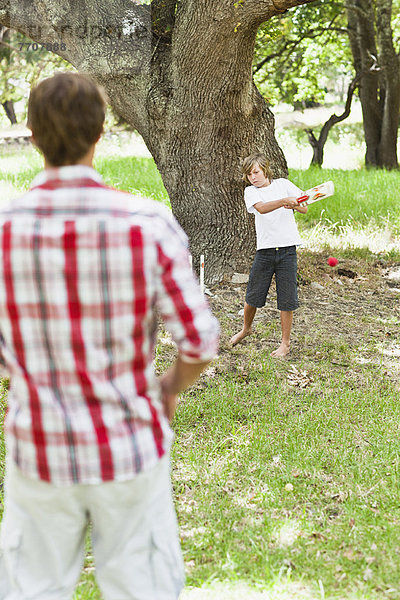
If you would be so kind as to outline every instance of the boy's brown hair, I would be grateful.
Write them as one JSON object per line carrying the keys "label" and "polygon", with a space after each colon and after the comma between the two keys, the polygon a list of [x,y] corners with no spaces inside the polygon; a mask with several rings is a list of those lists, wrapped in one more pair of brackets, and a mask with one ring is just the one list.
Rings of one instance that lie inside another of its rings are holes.
{"label": "boy's brown hair", "polygon": [[242,167],[243,181],[249,184],[248,176],[257,163],[263,172],[265,177],[272,181],[273,177],[273,173],[271,168],[270,163],[264,154],[260,153],[255,153],[248,156],[243,160]]}
{"label": "boy's brown hair", "polygon": [[84,75],[72,73],[58,73],[52,77],[42,81],[31,91],[28,107],[28,126],[32,132],[35,144],[44,155],[48,163],[52,166],[73,165],[86,155],[90,148],[98,139],[102,133],[105,114],[105,98],[99,87],[90,79]]}

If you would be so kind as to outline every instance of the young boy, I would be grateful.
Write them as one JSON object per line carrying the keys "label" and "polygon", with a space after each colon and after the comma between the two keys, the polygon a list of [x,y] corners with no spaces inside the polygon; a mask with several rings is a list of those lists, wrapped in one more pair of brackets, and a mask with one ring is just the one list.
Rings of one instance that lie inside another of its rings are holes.
{"label": "young boy", "polygon": [[275,275],[277,294],[277,305],[280,312],[282,332],[282,341],[278,348],[271,353],[272,357],[285,357],[290,351],[290,336],[293,318],[293,311],[298,308],[297,283],[297,261],[296,246],[302,243],[298,231],[294,217],[293,210],[303,213],[307,213],[307,206],[300,206],[296,199],[304,192],[285,178],[274,179],[268,160],[263,154],[252,154],[244,159],[242,169],[244,182],[252,184],[246,187],[244,198],[248,212],[254,214],[257,239],[257,251],[249,278],[244,309],[244,322],[242,330],[231,338],[230,343],[234,346],[251,333],[251,326],[257,309],[265,305],[273,274]]}

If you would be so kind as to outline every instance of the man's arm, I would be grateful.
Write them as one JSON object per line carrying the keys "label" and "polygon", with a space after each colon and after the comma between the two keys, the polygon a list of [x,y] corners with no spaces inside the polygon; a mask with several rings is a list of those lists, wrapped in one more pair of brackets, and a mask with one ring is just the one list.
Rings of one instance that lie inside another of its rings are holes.
{"label": "man's arm", "polygon": [[171,420],[174,414],[178,394],[195,381],[203,370],[217,354],[219,337],[219,325],[212,313],[189,264],[186,236],[174,219],[164,234],[159,228],[157,289],[155,306],[178,348],[178,358],[169,370],[160,377],[162,400],[166,416]]}
{"label": "man's arm", "polygon": [[171,421],[175,412],[177,401],[177,395],[198,379],[201,373],[211,361],[205,361],[193,363],[185,362],[179,355],[176,361],[169,370],[160,377],[161,388],[162,392],[162,401],[167,418]]}

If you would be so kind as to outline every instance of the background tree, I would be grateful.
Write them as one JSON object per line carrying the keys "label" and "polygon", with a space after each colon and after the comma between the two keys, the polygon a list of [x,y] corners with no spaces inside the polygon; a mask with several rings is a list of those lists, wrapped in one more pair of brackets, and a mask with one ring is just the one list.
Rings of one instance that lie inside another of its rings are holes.
{"label": "background tree", "polygon": [[[367,166],[397,167],[397,142],[399,115],[400,91],[399,54],[400,0],[337,0],[330,2],[323,0],[311,6],[298,6],[290,17],[285,14],[275,18],[274,28],[260,28],[257,40],[255,67],[255,80],[263,94],[273,103],[279,100],[305,107],[315,102],[324,102],[328,90],[340,91],[333,84],[335,79],[342,83],[342,93],[348,92],[346,104],[342,115],[333,115],[322,127],[318,135],[311,131],[307,132],[314,153],[312,163],[320,164],[323,157],[323,147],[332,126],[347,117],[355,81],[360,88],[359,95],[362,106]],[[354,74],[351,62],[356,70]]]}
{"label": "background tree", "polygon": [[252,64],[257,31],[260,25],[290,8],[313,0],[154,0],[149,4],[127,0],[84,0],[80,2],[48,0],[0,0],[0,24],[14,28],[40,43],[46,44],[78,69],[92,74],[106,89],[112,106],[141,134],[161,173],[174,213],[189,236],[195,264],[202,252],[206,255],[208,281],[217,280],[227,273],[246,268],[254,247],[254,226],[244,208],[239,170],[241,158],[253,151],[264,151],[270,159],[277,176],[287,175],[286,161],[274,137],[274,117],[252,81]]}
{"label": "background tree", "polygon": [[324,147],[331,129],[334,125],[346,119],[350,114],[352,99],[361,75],[354,76],[348,39],[346,15],[343,0],[332,1],[322,0],[311,6],[306,5],[295,8],[290,15],[284,14],[273,18],[273,27],[261,27],[257,37],[254,71],[256,82],[260,90],[272,104],[282,102],[292,104],[296,109],[317,106],[333,99],[344,103],[344,108],[341,114],[332,114],[317,132],[309,127],[304,129],[313,150],[312,165],[322,166],[324,154]]}
{"label": "background tree", "polygon": [[[360,81],[359,92],[363,115],[364,130],[366,145],[366,166],[386,167],[390,169],[398,167],[397,144],[400,104],[400,66],[398,29],[394,38],[393,24],[399,22],[399,3],[391,0],[347,0],[348,30],[354,65],[357,74],[364,73]],[[378,63],[376,69],[369,70],[374,63]]]}
{"label": "background tree", "polygon": [[10,43],[10,36],[11,30],[8,28],[0,26],[0,102],[11,124],[17,124],[17,118],[15,113],[14,102],[18,96],[15,92],[16,92],[14,84],[10,82],[10,76],[12,76],[13,67],[11,65],[11,51],[13,48]]}
{"label": "background tree", "polygon": [[344,101],[348,84],[353,77],[351,61],[351,54],[348,43],[346,15],[342,0],[320,0],[314,4],[296,7],[291,11],[275,17],[266,25],[261,26],[257,36],[254,66],[255,81],[262,94],[273,104],[283,102],[298,107],[305,107],[325,102],[328,92],[335,94],[340,101]]}
{"label": "background tree", "polygon": [[334,125],[348,118],[350,114],[352,101],[354,93],[358,85],[361,75],[361,73],[353,78],[349,85],[347,95],[345,106],[343,111],[340,115],[332,114],[327,121],[323,124],[317,138],[312,128],[305,128],[310,143],[313,149],[313,156],[310,164],[321,167],[323,163],[324,153],[324,148],[330,131]]}

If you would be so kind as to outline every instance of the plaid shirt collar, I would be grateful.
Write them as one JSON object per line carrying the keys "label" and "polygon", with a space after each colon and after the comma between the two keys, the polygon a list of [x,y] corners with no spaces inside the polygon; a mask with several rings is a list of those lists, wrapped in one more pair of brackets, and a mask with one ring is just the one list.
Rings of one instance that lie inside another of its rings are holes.
{"label": "plaid shirt collar", "polygon": [[96,182],[101,184],[103,181],[101,176],[94,168],[84,165],[75,165],[49,168],[44,170],[37,175],[32,182],[31,189],[42,186],[47,183],[51,182],[56,183],[66,182],[74,180],[91,179]]}

